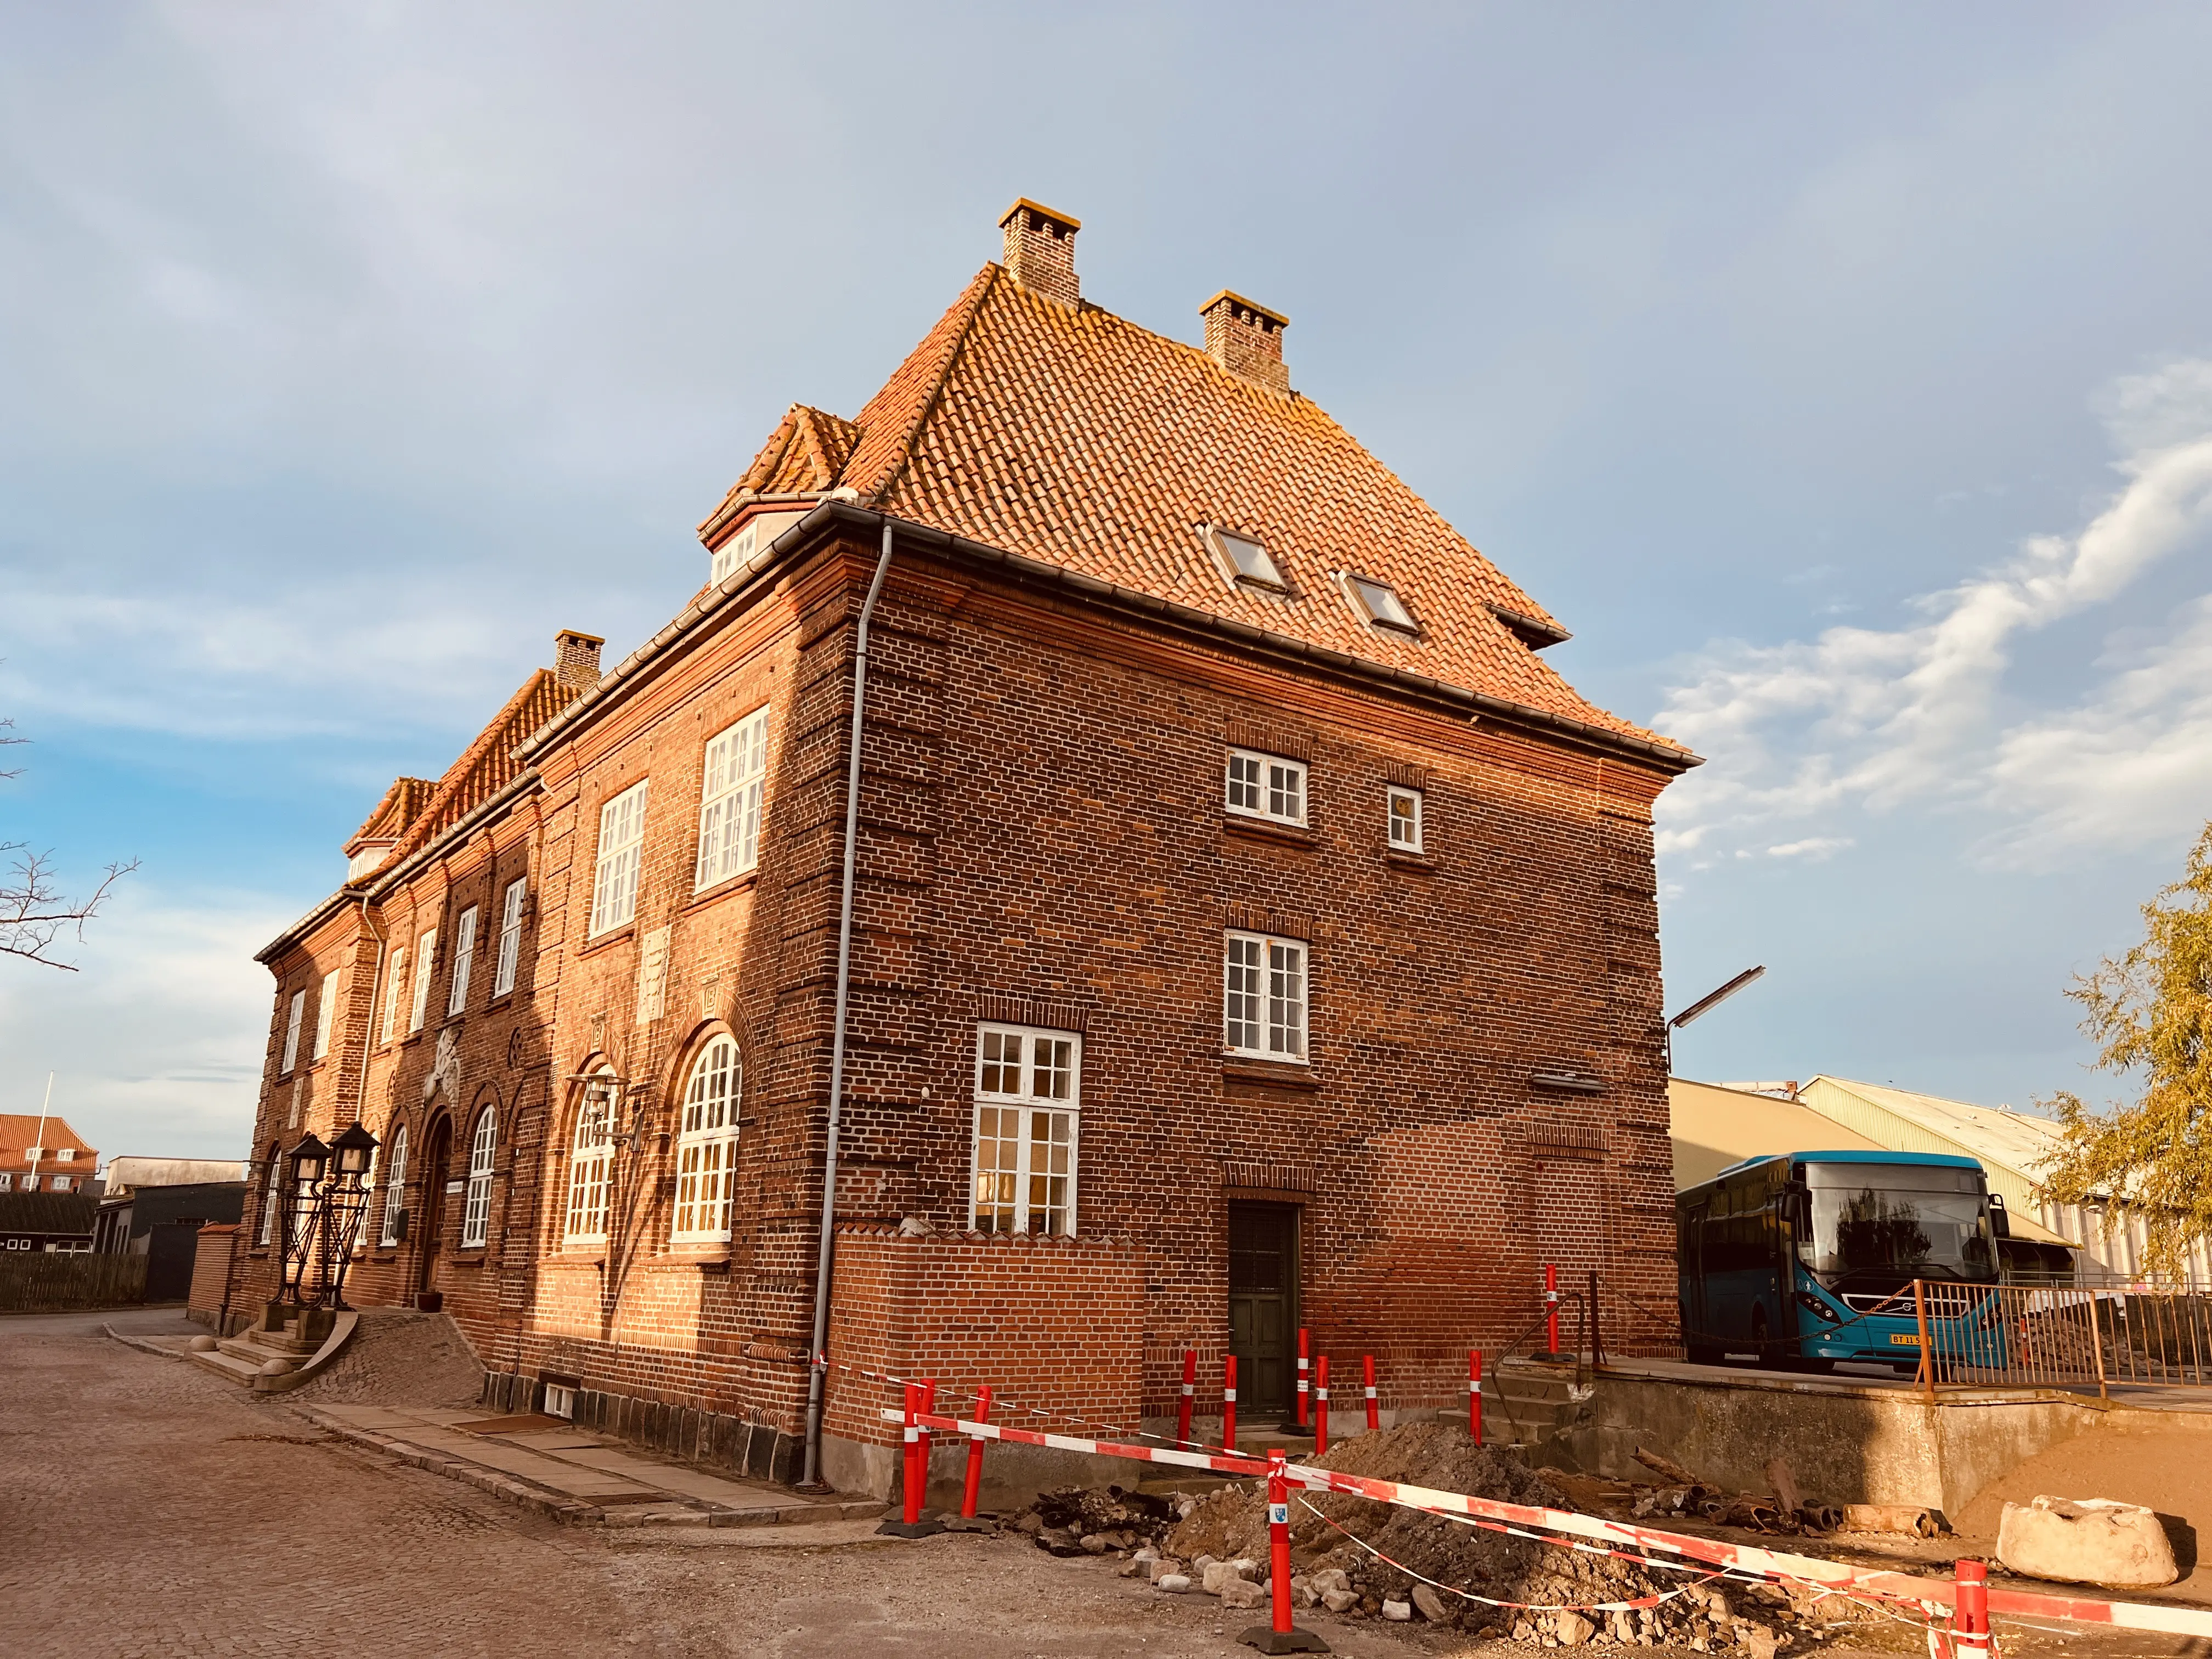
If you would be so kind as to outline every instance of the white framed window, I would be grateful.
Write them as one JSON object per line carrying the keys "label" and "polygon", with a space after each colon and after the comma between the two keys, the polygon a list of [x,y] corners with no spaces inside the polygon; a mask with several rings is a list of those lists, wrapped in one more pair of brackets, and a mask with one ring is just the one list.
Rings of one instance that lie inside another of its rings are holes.
{"label": "white framed window", "polygon": [[607,801],[602,807],[595,871],[590,934],[594,936],[632,921],[635,917],[647,794],[647,782],[641,781]]}
{"label": "white framed window", "polygon": [[971,1226],[980,1231],[1073,1235],[1077,1224],[1077,1177],[1082,1040],[1079,1034],[1020,1026],[986,1024],[978,1026],[974,1140],[974,1176]]}
{"label": "white framed window", "polygon": [[700,890],[757,867],[763,808],[769,709],[764,706],[709,740],[704,756],[702,809],[695,888]]}
{"label": "white framed window", "polygon": [[1388,842],[1391,849],[1418,854],[1423,850],[1423,792],[1399,786],[1387,787]]}
{"label": "white framed window", "polygon": [[74,1161],[76,1156],[76,1149],[72,1147],[64,1147],[57,1150],[54,1155],[58,1161]]}
{"label": "white framed window", "polygon": [[268,1158],[264,1173],[264,1199],[255,1237],[256,1246],[269,1246],[275,1226],[281,1183],[280,1157],[277,1146],[272,1144],[269,1150]]}
{"label": "white framed window", "polygon": [[515,987],[527,884],[526,878],[517,878],[507,884],[503,897],[493,996],[496,998],[511,993]]}
{"label": "white framed window", "polygon": [[397,1035],[407,957],[405,946],[395,948],[392,955],[381,1040],[388,1044]]}
{"label": "white framed window", "polygon": [[1307,768],[1300,763],[1246,750],[1231,749],[1228,753],[1225,769],[1224,807],[1230,813],[1297,825],[1304,825]]}
{"label": "white framed window", "polygon": [[544,1385],[543,1411],[545,1415],[565,1419],[574,1419],[575,1389],[569,1386],[548,1382]]}
{"label": "white framed window", "polygon": [[385,1194],[379,1236],[381,1246],[389,1248],[398,1243],[403,1223],[408,1140],[407,1127],[403,1123],[392,1130],[386,1172]]}
{"label": "white framed window", "polygon": [[1389,583],[1347,571],[1340,574],[1345,592],[1364,620],[1374,625],[1409,635],[1418,635],[1421,630],[1395,588]]}
{"label": "white framed window", "polygon": [[338,970],[333,969],[323,977],[319,992],[318,1012],[313,1051],[313,1058],[319,1060],[327,1056],[331,1043],[337,993]]}
{"label": "white framed window", "polygon": [[685,1094],[678,1152],[677,1193],[672,1237],[678,1242],[714,1242],[732,1237],[735,1164],[743,1093],[743,1064],[735,1040],[726,1035],[711,1039],[695,1062]]}
{"label": "white framed window", "polygon": [[1232,532],[1217,526],[1206,526],[1202,534],[1226,576],[1234,582],[1252,584],[1280,590],[1288,587],[1280,568],[1264,544],[1253,538]]}
{"label": "white framed window", "polygon": [[409,1027],[410,1033],[422,1030],[425,1021],[435,952],[436,932],[435,927],[423,931],[416,941]]}
{"label": "white framed window", "polygon": [[0,1193],[14,1190],[15,1175],[9,1172],[0,1172]]}
{"label": "white framed window", "polygon": [[305,991],[294,992],[289,1000],[280,1073],[289,1073],[295,1068],[302,1022],[305,998]]}
{"label": "white framed window", "polygon": [[611,1069],[605,1069],[586,1087],[578,1109],[572,1142],[568,1197],[564,1229],[565,1238],[571,1243],[596,1243],[606,1238],[611,1128],[615,1080]]}
{"label": "white framed window", "polygon": [[756,525],[749,523],[712,550],[710,567],[710,584],[718,584],[751,558],[756,543]]}
{"label": "white framed window", "polygon": [[1231,1053],[1259,1058],[1304,1061],[1306,1057],[1306,946],[1303,942],[1261,934],[1231,932],[1224,937],[1224,1047]]}
{"label": "white framed window", "polygon": [[487,1106],[478,1115],[473,1133],[463,1211],[460,1245],[464,1249],[479,1249],[486,1244],[496,1144],[496,1115],[494,1109]]}
{"label": "white framed window", "polygon": [[49,1190],[58,1192],[65,1192],[73,1190],[74,1183],[70,1177],[63,1176],[50,1176]]}
{"label": "white framed window", "polygon": [[447,1011],[448,1017],[464,1012],[466,1006],[478,917],[477,907],[470,906],[462,912],[457,921]]}
{"label": "white framed window", "polygon": [[371,1218],[374,1212],[374,1199],[377,1183],[378,1158],[383,1148],[371,1149],[368,1165],[363,1175],[361,1206],[357,1213],[350,1248],[354,1251],[366,1251],[370,1237]]}

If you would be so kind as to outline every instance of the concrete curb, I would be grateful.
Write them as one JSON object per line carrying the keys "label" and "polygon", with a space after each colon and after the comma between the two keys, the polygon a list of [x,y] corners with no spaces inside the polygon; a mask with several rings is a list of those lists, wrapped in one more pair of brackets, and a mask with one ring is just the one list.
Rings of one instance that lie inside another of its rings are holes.
{"label": "concrete curb", "polygon": [[290,1408],[316,1426],[342,1440],[429,1473],[459,1480],[526,1510],[566,1525],[628,1529],[652,1526],[723,1527],[801,1525],[842,1520],[874,1519],[884,1513],[887,1506],[878,1499],[799,1503],[771,1510],[737,1510],[673,1494],[661,1503],[600,1505],[555,1492],[511,1475],[418,1448],[398,1437],[345,1425],[307,1406]]}
{"label": "concrete curb", "polygon": [[157,1346],[150,1340],[127,1335],[116,1330],[111,1322],[103,1322],[101,1328],[105,1334],[114,1340],[127,1346],[162,1358],[189,1363],[191,1357],[190,1351],[172,1349]]}

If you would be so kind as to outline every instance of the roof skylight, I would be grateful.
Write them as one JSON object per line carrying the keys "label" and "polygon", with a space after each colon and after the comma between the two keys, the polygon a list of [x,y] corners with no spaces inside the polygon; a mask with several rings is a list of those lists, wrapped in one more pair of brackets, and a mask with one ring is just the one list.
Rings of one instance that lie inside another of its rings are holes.
{"label": "roof skylight", "polygon": [[1419,635],[1419,628],[1393,585],[1346,571],[1343,578],[1349,595],[1370,623],[1411,635]]}
{"label": "roof skylight", "polygon": [[1281,589],[1288,586],[1278,565],[1261,542],[1213,526],[1207,526],[1205,534],[1228,575],[1234,580]]}

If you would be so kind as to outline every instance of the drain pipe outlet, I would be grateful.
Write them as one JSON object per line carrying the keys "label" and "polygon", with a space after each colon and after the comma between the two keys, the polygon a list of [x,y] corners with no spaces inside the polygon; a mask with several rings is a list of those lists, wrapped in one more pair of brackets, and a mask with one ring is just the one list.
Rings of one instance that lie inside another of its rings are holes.
{"label": "drain pipe outlet", "polygon": [[893,554],[893,528],[888,517],[883,521],[881,554],[858,618],[848,761],[831,1069],[828,1109],[825,1159],[814,1295],[802,1486],[821,1485],[821,1455],[842,1107],[845,1072],[863,734],[871,624]]}

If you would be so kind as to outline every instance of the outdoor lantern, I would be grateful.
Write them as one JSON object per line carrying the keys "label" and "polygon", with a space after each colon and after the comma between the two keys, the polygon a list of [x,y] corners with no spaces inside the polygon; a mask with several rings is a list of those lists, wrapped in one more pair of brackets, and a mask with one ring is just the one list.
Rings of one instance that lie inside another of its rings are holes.
{"label": "outdoor lantern", "polygon": [[331,1149],[310,1131],[291,1151],[289,1158],[295,1182],[309,1184],[319,1183],[325,1176],[331,1160]]}
{"label": "outdoor lantern", "polygon": [[378,1142],[374,1137],[357,1121],[339,1135],[331,1151],[337,1175],[360,1176],[368,1174]]}

